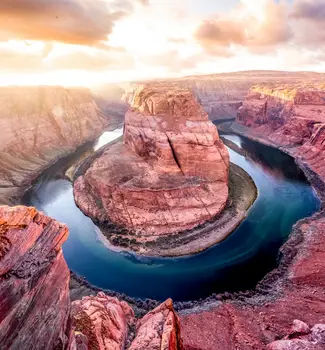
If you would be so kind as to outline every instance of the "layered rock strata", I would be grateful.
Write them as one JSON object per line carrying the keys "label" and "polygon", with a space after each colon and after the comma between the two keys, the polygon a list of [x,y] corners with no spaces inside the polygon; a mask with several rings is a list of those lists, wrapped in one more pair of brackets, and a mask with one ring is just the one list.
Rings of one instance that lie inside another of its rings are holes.
{"label": "layered rock strata", "polygon": [[101,292],[96,296],[91,296],[85,297],[81,300],[75,301],[72,304],[72,312],[76,334],[81,333],[85,336],[83,343],[87,344],[88,349],[98,349],[117,350],[125,348],[127,337],[129,327],[135,322],[134,313],[130,306],[126,302],[120,301],[116,298],[110,297]]}
{"label": "layered rock strata", "polygon": [[75,181],[74,194],[76,202],[85,214],[103,223],[107,220],[145,236],[169,234],[192,228],[212,218],[222,211],[225,206],[228,195],[228,180],[229,158],[227,150],[220,139],[216,128],[208,119],[208,117],[189,90],[147,85],[139,88],[133,99],[132,108],[126,113],[123,143],[116,143],[110,146],[94,161],[86,172]]}
{"label": "layered rock strata", "polygon": [[59,158],[73,151],[79,146],[95,139],[108,122],[94,101],[88,90],[84,89],[67,89],[59,87],[1,87],[0,92],[0,103],[1,109],[0,126],[1,130],[0,147],[0,204],[17,203],[24,190],[41,171]]}
{"label": "layered rock strata", "polygon": [[172,349],[179,350],[183,350],[183,346],[181,336],[181,329],[179,317],[174,310],[172,300],[169,299],[147,314],[137,322],[136,329],[136,336],[128,350],[137,350],[148,349],[153,350],[157,349],[162,350],[168,350]]}
{"label": "layered rock strata", "polygon": [[[286,84],[311,82],[311,83],[324,81],[325,74],[308,72],[263,71],[244,71],[237,72],[218,74],[191,76],[177,79],[167,82],[178,88],[183,88],[190,89],[200,102],[208,114],[210,119],[219,121],[229,119],[236,119],[238,108],[242,105],[249,91],[254,85],[263,84],[278,84],[282,85]],[[132,83],[121,87],[125,90],[123,98],[126,102],[131,102],[136,90],[141,83]],[[161,84],[165,85],[167,81],[162,81]],[[105,94],[108,96],[110,90]]]}
{"label": "layered rock strata", "polygon": [[[287,243],[281,249],[279,266],[262,280],[257,287],[256,291],[239,293],[235,295],[221,296],[220,300],[227,299],[206,311],[183,315],[181,319],[184,344],[187,349],[225,350],[242,349],[324,349],[324,337],[325,305],[324,285],[325,277],[325,214],[322,210],[312,217],[302,220],[296,224]],[[302,86],[295,85],[272,87],[266,86],[253,88],[238,115],[237,123],[231,125],[233,130],[246,136],[280,148],[295,157],[306,173],[324,205],[325,175],[325,163],[322,133],[322,125],[324,121],[324,87],[319,84]],[[297,319],[315,327],[305,333],[292,334],[292,323]]]}
{"label": "layered rock strata", "polygon": [[38,212],[34,208],[1,206],[0,211],[0,348],[13,350],[28,349],[64,349],[69,346],[71,339],[70,318],[69,271],[62,254],[61,246],[66,239],[68,234],[67,227]]}
{"label": "layered rock strata", "polygon": [[137,321],[131,307],[125,302],[109,296],[101,292],[94,296],[88,296],[73,302],[70,307],[69,284],[70,274],[62,254],[61,247],[68,234],[67,227],[38,212],[33,208],[0,206],[0,348],[14,350],[46,350],[122,350],[127,349],[138,350],[182,350],[179,318],[174,311],[172,301],[168,300]]}
{"label": "layered rock strata", "polygon": [[324,157],[322,153],[325,149],[324,141],[325,139],[325,84],[313,84],[315,85],[299,86],[293,85],[277,87],[260,86],[253,88],[243,106],[240,108],[237,119],[239,123],[248,127],[257,135],[261,136],[271,143],[289,149],[291,154],[307,163],[310,168],[322,177],[325,177]]}

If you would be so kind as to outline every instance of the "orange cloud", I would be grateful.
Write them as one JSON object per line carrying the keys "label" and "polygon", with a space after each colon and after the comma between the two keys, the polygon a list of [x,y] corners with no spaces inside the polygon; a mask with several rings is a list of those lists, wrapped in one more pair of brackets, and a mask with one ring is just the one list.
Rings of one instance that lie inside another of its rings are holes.
{"label": "orange cloud", "polygon": [[236,9],[226,17],[207,20],[201,23],[196,32],[195,36],[199,43],[210,53],[216,53],[220,55],[230,55],[230,46],[237,45],[242,46],[247,48],[251,51],[260,52],[271,49],[278,44],[286,42],[291,38],[291,32],[287,22],[287,14],[286,7],[281,3],[277,4],[270,0],[262,0],[255,8],[247,6],[250,2],[242,0],[242,2]]}
{"label": "orange cloud", "polygon": [[114,22],[124,13],[117,9],[113,10],[109,10],[106,2],[99,0],[0,0],[0,39],[4,40],[13,39],[23,39],[53,41],[58,41],[72,44],[93,45],[99,42],[107,39],[107,35],[111,33]]}

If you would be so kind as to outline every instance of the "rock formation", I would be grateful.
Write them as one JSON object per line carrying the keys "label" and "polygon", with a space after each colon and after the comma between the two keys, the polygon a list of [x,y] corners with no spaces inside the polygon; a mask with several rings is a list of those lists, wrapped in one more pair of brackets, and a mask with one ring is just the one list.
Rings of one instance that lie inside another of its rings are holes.
{"label": "rock formation", "polygon": [[37,212],[34,208],[1,206],[0,211],[0,348],[13,350],[30,349],[64,349],[68,347],[71,340],[69,313],[70,309],[69,284],[69,271],[63,256],[61,247],[68,235],[67,227],[42,214]]}
{"label": "rock formation", "polygon": [[317,350],[321,350],[325,348],[325,324],[316,324],[310,329],[308,325],[303,322],[298,320],[294,320],[294,323],[289,335],[284,338],[285,339],[275,341],[269,344],[266,348],[268,350]]}
{"label": "rock formation", "polygon": [[172,300],[168,300],[138,321],[135,334],[132,330],[136,320],[132,308],[125,302],[108,296],[101,292],[96,296],[90,296],[73,302],[70,311],[69,282],[70,274],[63,256],[61,247],[68,234],[68,228],[34,209],[21,206],[16,207],[0,206],[0,348],[14,350],[47,350],[123,350],[127,348],[134,350],[146,349],[151,350],[182,350],[179,319],[173,308]]}
{"label": "rock formation", "polygon": [[[296,83],[317,82],[324,81],[325,75],[320,73],[304,72],[263,71],[244,71],[238,72],[218,74],[191,76],[167,82],[178,88],[183,88],[190,89],[202,105],[209,116],[210,120],[223,120],[236,118],[238,109],[242,104],[245,99],[248,92],[254,85],[275,83],[280,85]],[[135,92],[141,83],[133,83],[123,86],[125,92],[123,98],[126,102],[131,102]],[[164,85],[167,83],[163,81],[160,83]]]}
{"label": "rock formation", "polygon": [[179,318],[173,308],[173,304],[171,299],[169,299],[150,312],[137,322],[136,329],[136,337],[128,350],[140,350],[144,349],[153,350],[157,349],[162,350],[168,350],[172,349],[179,350],[183,350],[180,329],[181,328]]}
{"label": "rock formation", "polygon": [[144,236],[168,234],[190,229],[212,218],[222,211],[226,203],[228,195],[228,180],[229,158],[227,150],[220,139],[216,127],[208,120],[208,116],[188,90],[158,86],[146,85],[139,88],[133,99],[132,108],[127,112],[125,120],[124,141],[110,146],[94,161],[84,175],[79,177],[74,184],[74,193],[76,202],[83,212],[94,219],[104,222],[109,220],[134,232],[140,232]]}
{"label": "rock formation", "polygon": [[260,86],[253,88],[243,106],[240,108],[237,119],[240,124],[250,127],[257,136],[261,136],[269,142],[281,147],[290,148],[290,153],[303,161],[307,162],[309,167],[321,176],[325,176],[325,170],[322,153],[325,149],[323,142],[325,138],[325,84],[302,85],[291,85],[276,87]]}
{"label": "rock formation", "polygon": [[[225,301],[207,311],[184,315],[181,319],[185,348],[194,349],[221,349],[225,350],[240,349],[320,349],[324,349],[325,297],[324,293],[325,269],[325,213],[323,209],[319,213],[296,224],[287,243],[282,247],[280,265],[262,280],[255,291],[234,295],[232,300]],[[322,128],[324,121],[324,87],[320,84],[307,85],[273,86],[255,87],[250,93],[239,112],[237,121],[242,125],[233,124],[232,129],[245,135],[265,143],[280,147],[297,159],[308,176],[324,205],[325,174],[324,139]],[[297,334],[307,327],[297,326],[301,330],[292,333],[292,322],[297,319],[315,327],[307,334]]]}
{"label": "rock formation", "polygon": [[135,322],[134,313],[130,306],[125,302],[121,302],[116,298],[110,297],[101,292],[96,296],[85,297],[81,300],[76,301],[72,303],[72,310],[71,312],[73,316],[75,331],[83,334],[87,340],[87,345],[89,349],[98,349],[117,350],[124,349],[127,340],[128,328]]}
{"label": "rock formation", "polygon": [[103,129],[107,122],[88,91],[84,89],[66,89],[59,87],[2,87],[0,91],[0,103],[1,109],[0,126],[1,130],[0,147],[0,204],[17,203],[22,193],[31,182],[41,171],[59,158],[73,151],[79,146],[94,139]]}

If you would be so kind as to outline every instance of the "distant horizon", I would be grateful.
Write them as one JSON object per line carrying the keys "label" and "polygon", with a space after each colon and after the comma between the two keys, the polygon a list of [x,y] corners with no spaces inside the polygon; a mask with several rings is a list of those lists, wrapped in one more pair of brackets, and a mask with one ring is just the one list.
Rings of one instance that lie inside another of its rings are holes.
{"label": "distant horizon", "polygon": [[109,82],[103,82],[93,85],[75,85],[51,84],[3,84],[0,80],[0,88],[9,87],[13,88],[16,87],[51,87],[76,88],[95,89],[102,86],[111,85],[121,85],[131,83],[140,83],[158,81],[169,81],[187,79],[193,78],[213,76],[224,75],[233,75],[249,73],[274,73],[307,74],[324,75],[325,79],[325,72],[309,71],[303,71],[297,70],[298,71],[275,70],[266,70],[248,70],[225,72],[215,72],[204,74],[198,74],[176,77],[161,78],[157,77],[145,79],[130,80]]}

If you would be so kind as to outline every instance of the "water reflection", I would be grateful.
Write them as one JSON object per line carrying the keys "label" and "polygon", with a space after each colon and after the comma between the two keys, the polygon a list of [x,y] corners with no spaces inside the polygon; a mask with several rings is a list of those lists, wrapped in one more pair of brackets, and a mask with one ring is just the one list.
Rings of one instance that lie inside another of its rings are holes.
{"label": "water reflection", "polygon": [[244,155],[252,161],[258,166],[262,168],[264,172],[269,173],[273,177],[291,180],[292,181],[305,182],[306,180],[305,176],[303,172],[300,168],[296,167],[288,166],[286,165],[293,163],[294,161],[292,157],[276,149],[262,144],[258,144],[258,148],[256,142],[250,140],[244,137],[240,137],[236,135],[221,134],[222,137],[232,142],[242,150]]}

